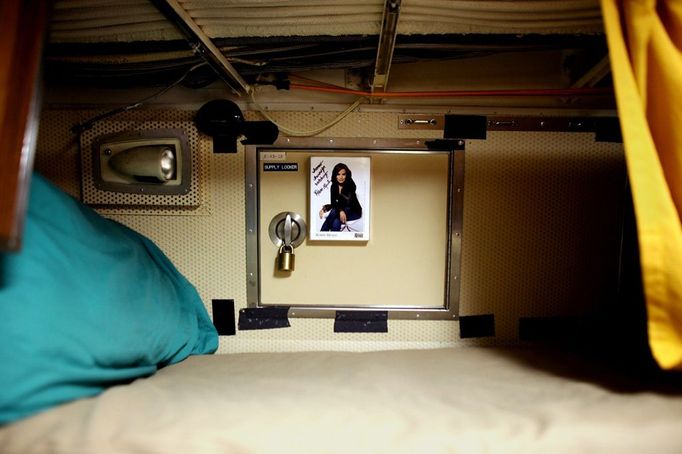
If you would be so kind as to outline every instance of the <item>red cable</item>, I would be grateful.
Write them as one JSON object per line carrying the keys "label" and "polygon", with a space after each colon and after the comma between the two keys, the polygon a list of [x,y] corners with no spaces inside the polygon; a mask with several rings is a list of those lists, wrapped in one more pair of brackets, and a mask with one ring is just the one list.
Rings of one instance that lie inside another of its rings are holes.
{"label": "red cable", "polygon": [[579,88],[557,89],[512,89],[490,90],[469,90],[447,91],[409,92],[389,92],[373,93],[365,91],[340,88],[324,87],[315,86],[292,83],[290,87],[296,89],[344,94],[350,94],[359,96],[379,98],[409,98],[432,97],[464,97],[497,96],[546,96],[607,95],[613,92],[611,88]]}

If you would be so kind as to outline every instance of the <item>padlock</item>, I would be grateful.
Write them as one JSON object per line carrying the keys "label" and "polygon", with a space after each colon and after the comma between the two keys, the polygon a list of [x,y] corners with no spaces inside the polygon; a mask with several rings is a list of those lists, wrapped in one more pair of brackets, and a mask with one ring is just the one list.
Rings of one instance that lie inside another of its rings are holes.
{"label": "padlock", "polygon": [[293,246],[284,244],[279,248],[278,259],[278,267],[279,271],[285,271],[287,272],[294,271],[295,267],[295,256],[293,252]]}

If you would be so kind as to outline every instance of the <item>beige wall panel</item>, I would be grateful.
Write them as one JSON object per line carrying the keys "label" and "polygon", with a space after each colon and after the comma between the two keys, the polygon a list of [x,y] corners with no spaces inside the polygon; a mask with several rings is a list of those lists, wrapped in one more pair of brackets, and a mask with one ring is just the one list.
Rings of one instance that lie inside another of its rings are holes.
{"label": "beige wall panel", "polygon": [[[598,307],[613,295],[616,286],[620,217],[625,176],[621,144],[595,143],[592,134],[489,132],[487,141],[467,140],[466,150],[460,307],[461,315],[495,314],[497,337],[460,341],[457,322],[390,320],[388,334],[333,334],[333,320],[291,319],[291,329],[238,331],[236,336],[221,338],[219,352],[327,350],[368,350],[435,347],[465,345],[518,344],[518,317],[580,314]],[[212,298],[233,298],[238,309],[246,306],[244,154],[212,155],[209,138],[199,135],[199,151],[207,164],[202,169],[201,186],[207,193],[194,215],[155,210],[133,214],[102,210],[103,214],[126,224],[153,239],[197,288],[210,312]],[[76,197],[80,197],[79,153],[75,136],[70,131],[71,126],[99,112],[47,109],[42,114],[36,169]],[[398,130],[398,113],[354,113],[323,134],[332,137],[364,137],[407,138],[427,137],[427,131]],[[164,110],[145,110],[118,115],[116,121],[155,122],[162,128],[169,121],[190,121],[195,112]],[[289,127],[304,130],[320,126],[337,115],[333,112],[273,112],[273,116]],[[442,131],[428,132],[429,137],[442,137]]]}
{"label": "beige wall panel", "polygon": [[447,249],[447,216],[449,160],[447,154],[396,154],[334,153],[334,163],[348,156],[371,156],[371,236],[368,242],[307,241],[295,249],[296,269],[290,273],[278,272],[275,264],[279,249],[269,239],[268,228],[271,219],[282,211],[298,212],[306,221],[309,229],[313,228],[314,220],[309,219],[309,192],[310,156],[330,155],[322,152],[300,152],[289,151],[285,161],[299,164],[299,172],[266,172],[259,168],[260,184],[261,304],[302,305],[444,307],[445,273]]}

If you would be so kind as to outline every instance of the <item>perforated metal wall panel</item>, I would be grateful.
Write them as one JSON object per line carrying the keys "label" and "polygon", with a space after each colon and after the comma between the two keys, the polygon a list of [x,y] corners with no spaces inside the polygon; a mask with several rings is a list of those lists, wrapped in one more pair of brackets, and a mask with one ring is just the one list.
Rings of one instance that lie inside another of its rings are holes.
{"label": "perforated metal wall panel", "polygon": [[[92,128],[84,132],[80,136],[81,155],[82,197],[84,202],[91,205],[116,206],[158,206],[181,207],[187,208],[200,206],[203,194],[201,180],[207,154],[201,146],[211,145],[200,141],[198,132],[192,121],[174,120],[160,121],[101,121],[94,124]],[[130,131],[139,131],[165,129],[171,128],[182,130],[187,138],[188,143],[191,150],[191,173],[190,190],[187,194],[169,195],[158,195],[107,191],[99,189],[95,186],[93,163],[93,143],[96,138],[109,134]]]}
{"label": "perforated metal wall panel", "polygon": [[[621,144],[595,143],[593,133],[489,132],[487,140],[468,140],[466,146],[464,214],[460,315],[495,314],[496,337],[460,340],[458,322],[389,320],[389,333],[333,333],[333,320],[292,319],[290,328],[272,330],[238,331],[236,336],[222,337],[219,352],[328,350],[352,351],[474,345],[518,344],[518,321],[520,317],[582,314],[604,303],[615,294],[625,173]],[[234,299],[237,310],[246,306],[244,154],[211,154],[211,139],[198,133],[196,151],[201,157],[199,187],[206,192],[193,209],[151,207],[103,209],[99,212],[137,230],[153,239],[198,289],[210,313],[212,299]],[[42,115],[36,169],[74,196],[81,197],[78,142],[70,130],[72,125],[95,114],[91,111],[45,110]],[[324,133],[330,137],[375,137],[392,138],[441,137],[442,132],[398,129],[398,113],[355,113]],[[194,112],[148,110],[122,114],[113,122],[167,128],[190,122]],[[289,127],[301,130],[317,128],[337,115],[332,112],[272,112],[273,116]],[[255,120],[255,114],[248,112],[246,117]]]}

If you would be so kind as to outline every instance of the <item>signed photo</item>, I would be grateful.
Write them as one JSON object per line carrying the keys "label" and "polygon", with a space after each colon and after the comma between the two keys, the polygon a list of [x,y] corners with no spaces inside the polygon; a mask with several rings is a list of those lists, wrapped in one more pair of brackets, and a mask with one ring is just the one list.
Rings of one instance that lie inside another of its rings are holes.
{"label": "signed photo", "polygon": [[318,157],[312,156],[310,160],[310,240],[321,240],[368,241],[370,229],[370,165],[371,159],[367,157],[342,157],[330,156]]}

